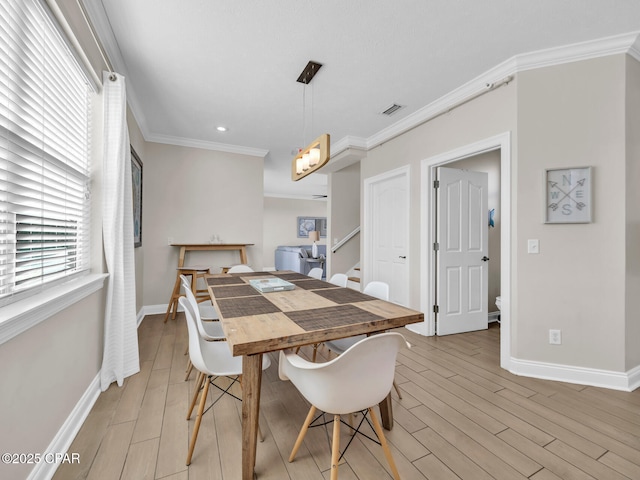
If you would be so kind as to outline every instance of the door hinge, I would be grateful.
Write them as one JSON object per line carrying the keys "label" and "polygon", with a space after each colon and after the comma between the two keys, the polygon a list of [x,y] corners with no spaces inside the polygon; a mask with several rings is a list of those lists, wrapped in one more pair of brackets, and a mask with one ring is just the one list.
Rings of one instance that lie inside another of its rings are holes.
{"label": "door hinge", "polygon": [[433,312],[437,314],[438,312],[439,314],[439,307],[438,305],[434,305],[433,308]]}
{"label": "door hinge", "polygon": [[440,184],[439,180],[434,180],[433,185],[433,186],[435,189],[439,188]]}
{"label": "door hinge", "polygon": [[440,250],[439,249],[439,244],[438,242],[434,242],[433,246],[433,250],[436,251]]}

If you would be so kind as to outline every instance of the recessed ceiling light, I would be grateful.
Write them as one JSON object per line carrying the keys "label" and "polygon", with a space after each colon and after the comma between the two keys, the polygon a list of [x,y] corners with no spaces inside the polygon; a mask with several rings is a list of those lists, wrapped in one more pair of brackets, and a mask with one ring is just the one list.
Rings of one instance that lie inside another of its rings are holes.
{"label": "recessed ceiling light", "polygon": [[218,126],[217,129],[219,132],[226,132],[227,130],[227,128],[223,126]]}

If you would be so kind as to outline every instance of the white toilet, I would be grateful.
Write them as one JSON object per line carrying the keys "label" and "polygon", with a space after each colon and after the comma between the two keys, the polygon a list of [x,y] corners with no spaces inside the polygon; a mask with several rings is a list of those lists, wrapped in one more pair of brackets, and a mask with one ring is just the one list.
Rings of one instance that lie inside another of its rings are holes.
{"label": "white toilet", "polygon": [[[495,300],[495,304],[500,312],[501,310],[501,296],[497,296]],[[498,318],[497,322],[500,323],[500,314],[498,314]]]}

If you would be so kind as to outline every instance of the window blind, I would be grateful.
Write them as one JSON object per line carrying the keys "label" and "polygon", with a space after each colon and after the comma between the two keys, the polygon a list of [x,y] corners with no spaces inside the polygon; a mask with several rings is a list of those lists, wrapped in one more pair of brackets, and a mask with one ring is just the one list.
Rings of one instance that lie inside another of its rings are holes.
{"label": "window blind", "polygon": [[3,0],[0,4],[0,306],[10,302],[89,269],[89,146],[90,90],[86,78],[59,32],[38,0]]}

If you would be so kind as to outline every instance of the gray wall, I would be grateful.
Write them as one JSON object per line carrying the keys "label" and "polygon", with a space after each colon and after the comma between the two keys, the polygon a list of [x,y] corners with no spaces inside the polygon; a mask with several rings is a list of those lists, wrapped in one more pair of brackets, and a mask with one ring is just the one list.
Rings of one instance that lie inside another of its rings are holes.
{"label": "gray wall", "polygon": [[625,369],[629,370],[640,365],[640,296],[640,165],[640,62],[627,56],[626,61],[627,74],[626,81],[626,160],[625,185],[627,197],[626,204],[626,296],[625,310],[626,314],[625,351]]}
{"label": "gray wall", "polygon": [[[208,243],[214,234],[219,235],[223,243],[240,243],[255,244],[247,249],[249,264],[256,270],[263,269],[263,159],[257,157],[192,148],[154,143],[147,143],[145,147],[143,193],[143,302],[145,306],[167,304],[174,284],[179,250],[168,245],[168,239],[172,238],[174,242],[195,243]],[[188,252],[185,264],[209,265],[213,272],[219,272],[221,267],[241,263],[237,252],[227,251],[212,252]]]}
{"label": "gray wall", "polygon": [[[4,392],[0,397],[0,451],[21,453],[36,452],[44,453],[98,373],[102,363],[104,300],[105,290],[99,290],[1,345],[0,350],[0,383]],[[91,167],[92,171],[91,190],[91,273],[100,273],[104,272],[102,248],[102,169],[103,99],[99,92],[92,96],[92,136]],[[74,19],[78,22],[74,26],[79,43],[89,46],[86,53],[100,71],[103,67],[86,26],[82,28],[81,15],[74,6],[65,2],[66,11],[75,11]],[[26,478],[34,465],[0,465],[0,478]]]}
{"label": "gray wall", "polygon": [[[517,270],[514,277],[514,332],[512,356],[521,359],[616,371],[625,371],[625,213],[625,55],[607,57],[524,72],[518,76],[518,118],[517,165],[514,191],[516,198],[514,240],[514,253]],[[591,166],[593,179],[593,222],[588,224],[544,224],[544,170],[551,167]],[[562,346],[549,345],[548,329],[561,329]],[[527,239],[540,239],[540,255],[529,255],[526,249]]]}
{"label": "gray wall", "polygon": [[[329,182],[328,186],[330,194],[329,202],[330,220],[328,245],[333,246],[336,242],[340,241],[353,231],[356,227],[361,226],[360,207],[361,188],[360,183],[360,163],[356,163],[329,175]],[[338,273],[346,273],[356,265],[360,263],[361,236],[359,233],[349,241],[331,256],[327,272],[329,276]]]}
{"label": "gray wall", "polygon": [[[308,200],[284,198],[265,197],[263,217],[264,240],[263,263],[265,267],[275,267],[275,249],[280,245],[310,245],[313,243],[307,238],[298,238],[297,233],[297,217],[301,216],[320,217],[327,217],[327,199],[317,200]],[[326,238],[319,238],[318,245],[324,245],[328,243]]]}
{"label": "gray wall", "polygon": [[[362,180],[407,164],[411,166],[411,258],[418,259],[425,253],[420,252],[420,161],[505,132],[511,132],[512,149],[511,182],[512,207],[511,312],[512,357],[523,360],[621,372],[626,372],[640,363],[637,351],[640,336],[637,322],[638,300],[638,247],[640,243],[637,212],[638,158],[638,63],[623,54],[522,72],[508,85],[486,94],[373,149],[362,163]],[[543,223],[544,201],[544,169],[565,166],[593,166],[594,222],[583,225],[547,225]],[[419,261],[411,264],[411,304],[417,309],[421,303]],[[548,345],[548,329],[562,329],[562,346]],[[540,239],[540,255],[531,255],[526,252],[527,239]]]}

